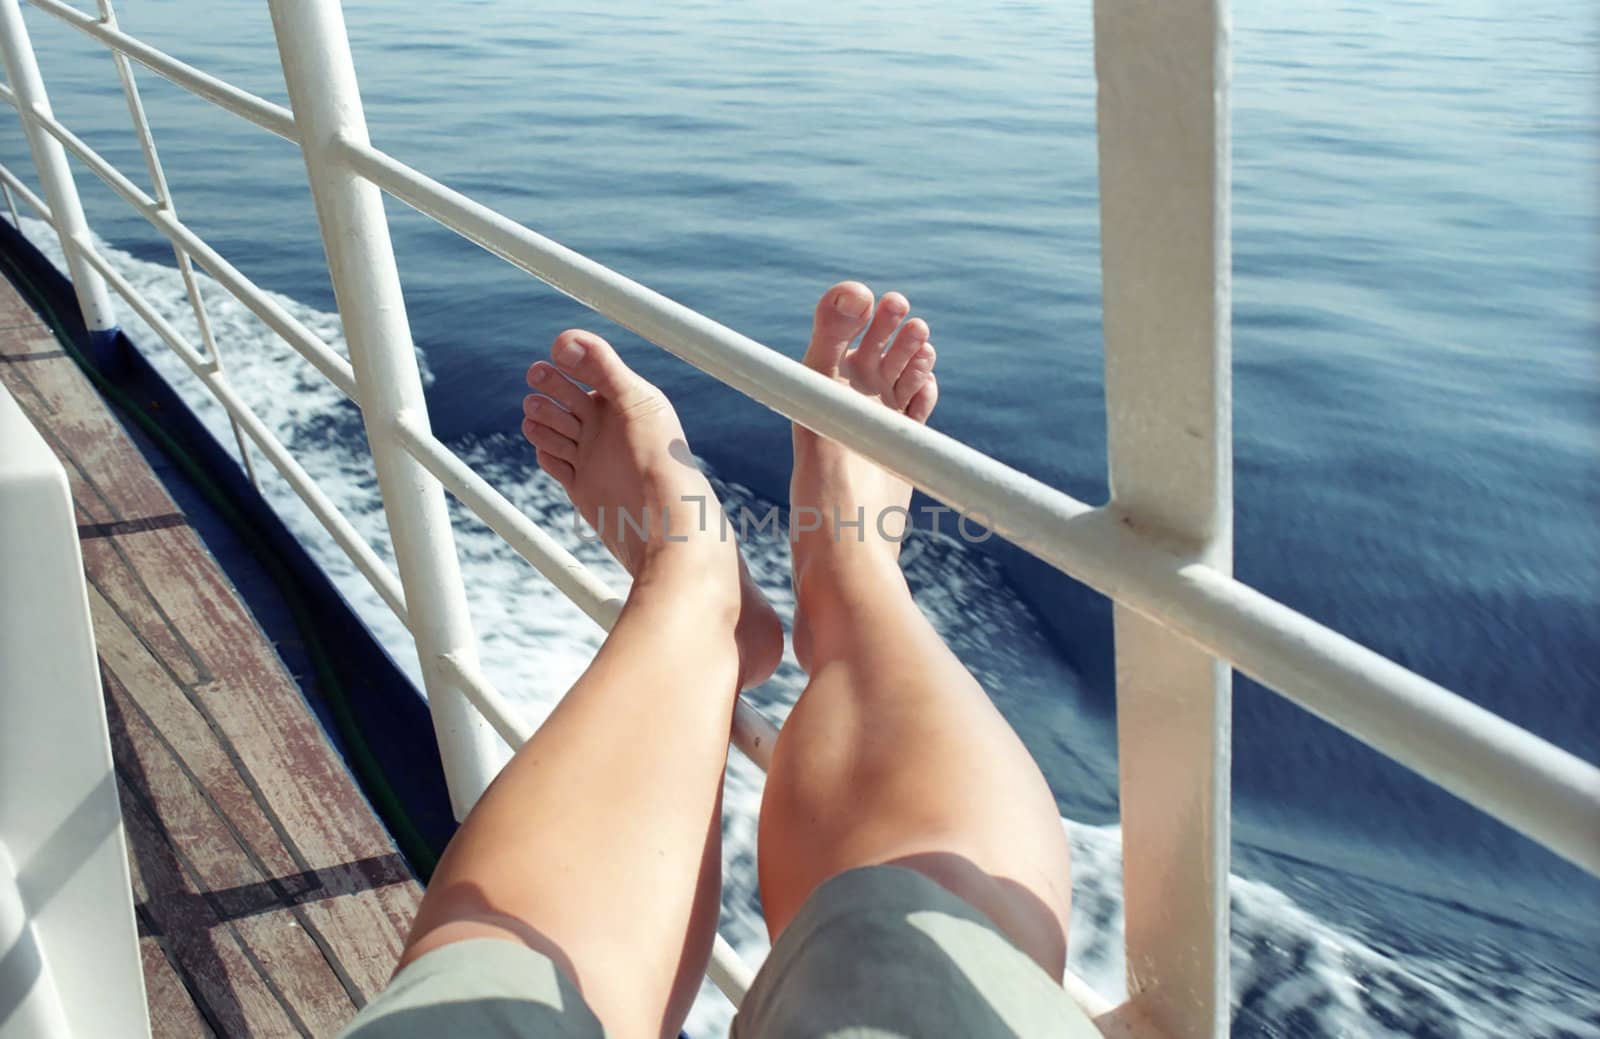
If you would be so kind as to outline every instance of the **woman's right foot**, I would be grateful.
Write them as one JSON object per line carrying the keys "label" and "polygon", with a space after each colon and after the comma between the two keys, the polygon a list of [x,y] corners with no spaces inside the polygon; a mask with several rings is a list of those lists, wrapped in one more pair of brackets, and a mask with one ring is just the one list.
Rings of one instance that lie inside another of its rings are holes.
{"label": "woman's right foot", "polygon": [[720,503],[690,452],[675,411],[660,390],[627,367],[608,342],[593,333],[570,329],[556,338],[549,361],[537,361],[528,371],[528,383],[535,392],[524,399],[523,435],[538,449],[538,464],[561,484],[582,516],[596,530],[604,544],[635,579],[634,591],[659,582],[685,608],[710,619],[725,609],[733,619],[740,658],[740,688],[749,688],[768,679],[781,661],[783,638],[779,619],[748,573],[737,548],[707,516],[720,516]]}
{"label": "woman's right foot", "polygon": [[[898,550],[909,522],[911,484],[842,444],[797,425],[793,429],[794,455],[790,509],[796,609],[794,636],[797,658],[808,671],[815,629],[810,615],[838,607],[837,593],[853,581],[900,580]],[[846,281],[827,290],[816,307],[812,337],[802,363],[920,422],[925,422],[937,402],[938,388],[933,369],[936,357],[925,321],[908,317],[910,305],[900,293],[888,292],[875,308],[872,293],[860,282]]]}

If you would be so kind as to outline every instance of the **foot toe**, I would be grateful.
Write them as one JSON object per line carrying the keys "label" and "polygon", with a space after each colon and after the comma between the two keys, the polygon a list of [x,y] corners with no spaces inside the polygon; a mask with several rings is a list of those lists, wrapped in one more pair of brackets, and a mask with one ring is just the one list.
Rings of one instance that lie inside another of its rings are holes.
{"label": "foot toe", "polygon": [[548,426],[534,420],[525,418],[522,424],[522,431],[526,439],[538,449],[541,454],[547,454],[570,463],[575,462],[578,456],[577,443]]}
{"label": "foot toe", "polygon": [[537,450],[536,457],[539,465],[562,485],[564,489],[570,485],[576,475],[574,466],[569,462],[555,457],[543,450]]}
{"label": "foot toe", "polygon": [[563,436],[575,441],[580,437],[582,425],[578,418],[548,397],[539,395],[529,395],[524,398],[524,417],[537,424],[547,426]]}
{"label": "foot toe", "polygon": [[848,352],[842,365],[858,390],[870,393],[880,393],[891,385],[893,381],[883,382],[880,373],[880,364],[885,352],[910,310],[909,301],[899,292],[888,292],[879,302],[872,320],[855,350]]}
{"label": "foot toe", "polygon": [[921,318],[914,318],[905,323],[891,345],[883,355],[879,364],[879,380],[881,385],[886,388],[895,386],[909,366],[914,357],[920,355],[929,335],[928,325]]}
{"label": "foot toe", "polygon": [[933,411],[938,398],[938,383],[933,373],[928,372],[925,377],[925,381],[908,399],[905,409],[907,416],[919,423],[925,423]]}
{"label": "foot toe", "polygon": [[561,333],[552,344],[551,357],[560,373],[592,387],[601,396],[619,404],[625,405],[651,392],[651,386],[630,369],[606,340],[590,332],[573,329]]}
{"label": "foot toe", "polygon": [[835,285],[823,294],[815,310],[812,336],[803,360],[807,366],[830,375],[838,374],[840,362],[850,344],[866,325],[873,300],[871,291],[859,282],[847,281]]}
{"label": "foot toe", "polygon": [[527,380],[530,387],[554,400],[582,421],[589,418],[592,412],[593,401],[588,392],[579,386],[548,362],[540,360],[529,369]]}

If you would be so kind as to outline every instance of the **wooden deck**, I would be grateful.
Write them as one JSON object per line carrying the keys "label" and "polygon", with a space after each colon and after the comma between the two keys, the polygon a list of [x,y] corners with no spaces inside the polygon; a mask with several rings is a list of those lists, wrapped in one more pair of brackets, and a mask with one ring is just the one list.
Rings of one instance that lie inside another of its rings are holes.
{"label": "wooden deck", "polygon": [[155,1036],[324,1036],[333,1034],[387,981],[421,891],[248,609],[101,398],[10,284],[0,277],[0,378],[65,465],[73,492],[130,855],[143,963]]}

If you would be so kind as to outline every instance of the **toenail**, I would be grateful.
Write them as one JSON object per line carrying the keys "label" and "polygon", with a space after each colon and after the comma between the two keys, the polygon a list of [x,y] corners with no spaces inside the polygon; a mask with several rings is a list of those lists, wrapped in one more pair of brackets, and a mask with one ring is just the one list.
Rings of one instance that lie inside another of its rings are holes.
{"label": "toenail", "polygon": [[585,349],[583,345],[570,339],[561,343],[555,350],[555,359],[560,365],[570,368],[576,366],[583,358],[585,354]]}
{"label": "toenail", "polygon": [[835,309],[842,315],[853,318],[862,316],[869,308],[871,302],[853,293],[843,292],[835,297]]}
{"label": "toenail", "polygon": [[547,380],[549,374],[548,369],[540,367],[535,367],[532,373],[532,380],[537,383],[542,383]]}

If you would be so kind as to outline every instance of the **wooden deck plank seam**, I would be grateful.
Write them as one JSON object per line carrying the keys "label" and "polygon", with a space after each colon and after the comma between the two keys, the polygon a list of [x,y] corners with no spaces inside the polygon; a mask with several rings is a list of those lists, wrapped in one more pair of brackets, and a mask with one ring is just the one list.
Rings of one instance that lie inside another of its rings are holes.
{"label": "wooden deck plank seam", "polygon": [[[195,671],[195,687],[203,687],[212,683],[216,677],[203,658],[174,623],[159,599],[149,587],[140,569],[126,553],[116,537],[100,539],[102,544],[108,546],[128,575],[143,599],[155,613],[163,628],[175,641]],[[158,647],[153,646],[138,625],[106,587],[89,573],[86,566],[85,578],[102,596],[118,618],[129,630],[140,645],[162,664],[164,670],[172,673],[172,667]]]}
{"label": "wooden deck plank seam", "polygon": [[[123,766],[117,765],[117,771],[122,780],[119,793],[130,801],[143,815],[147,824],[159,834],[168,851],[200,898],[209,901],[210,893],[200,872],[172,838],[157,807],[146,795],[140,783],[128,776]],[[307,1039],[315,1037],[274,978],[241,933],[236,920],[221,920],[218,926],[225,928],[239,950],[296,1030]],[[185,987],[198,1004],[203,998],[203,992],[194,979],[190,976],[184,978]],[[130,695],[129,702],[137,702]]]}
{"label": "wooden deck plank seam", "polygon": [[152,919],[149,907],[144,902],[135,906],[136,922],[141,939],[147,937],[154,943],[169,967],[177,978],[202,1021],[217,1037],[227,1035],[219,1016],[201,991],[197,981],[185,967],[180,957],[174,955],[171,948],[172,940]]}
{"label": "wooden deck plank seam", "polygon": [[173,512],[158,515],[118,520],[106,523],[81,523],[76,526],[79,540],[112,537],[188,525],[187,517],[182,512]]}
{"label": "wooden deck plank seam", "polygon": [[[167,609],[147,583],[143,571],[128,554],[119,537],[102,539],[101,544],[108,546],[130,577],[139,595],[152,609],[165,631],[175,642],[195,672],[193,685],[197,688],[207,686],[216,680],[216,676],[203,656],[174,622]],[[129,627],[138,641],[171,672],[171,665],[157,647],[152,646],[140,628],[105,587],[96,586],[122,622]],[[86,581],[90,577],[86,569]]]}
{"label": "wooden deck plank seam", "polygon": [[[0,352],[0,363],[10,363],[14,364],[32,361],[52,360],[58,358],[64,358],[68,356],[64,350],[57,349],[47,351],[18,354]],[[1,334],[12,329],[0,329]]]}
{"label": "wooden deck plank seam", "polygon": [[[139,569],[117,543],[115,537],[107,541],[138,588],[182,650],[195,670],[199,685],[209,684],[215,678],[204,660],[173,621],[163,605],[150,589]],[[112,517],[112,524],[129,522],[74,453],[55,433],[48,423],[43,422],[19,399],[19,405],[59,460],[71,465],[82,484],[98,500],[103,512]],[[153,657],[165,663],[164,656],[146,641],[137,624],[123,612],[111,595],[97,584],[99,589],[118,616]],[[35,390],[42,402],[44,397]]]}
{"label": "wooden deck plank seam", "polygon": [[[213,716],[161,657],[152,652],[155,660],[205,723],[242,782],[293,863],[303,873],[314,873],[309,861],[290,835],[254,777],[238,755],[237,749]],[[129,696],[136,709],[189,782],[222,821],[249,863],[266,881],[275,882],[277,877],[256,848],[216,801],[189,764],[168,739],[141,703]],[[366,1006],[366,999],[326,937],[296,901],[290,901],[290,892],[282,888],[281,893],[294,917],[328,963],[328,967],[356,1008]]]}
{"label": "wooden deck plank seam", "polygon": [[5,275],[0,275],[0,282],[6,283],[2,288],[12,288],[9,300],[0,295],[0,307],[4,308],[4,326],[0,327],[0,331],[11,331],[23,329],[35,329],[42,333],[53,333],[40,312],[27,297],[21,294]]}
{"label": "wooden deck plank seam", "polygon": [[7,315],[12,319],[0,326],[0,332],[4,332],[24,330],[35,330],[41,333],[53,334],[51,330],[36,313],[30,309],[26,314],[17,314]]}
{"label": "wooden deck plank seam", "polygon": [[[119,756],[117,772],[124,814],[145,834],[153,834],[166,858],[180,880],[196,892],[197,900],[203,902],[208,888],[200,870],[174,839],[149,791],[149,779],[137,754]],[[145,875],[147,901],[143,904],[157,930],[176,943],[183,941],[211,944],[219,929],[197,920],[190,920],[176,927],[155,924],[156,914],[173,914],[189,908],[189,900],[174,905],[158,897],[149,887],[153,877]],[[284,992],[279,989],[234,922],[225,920],[219,927],[232,939],[235,951],[242,957],[289,1023],[304,1035],[306,1031]],[[192,971],[180,968],[180,980],[197,1006],[206,999],[204,983]],[[239,991],[237,985],[225,973],[212,981],[235,993]],[[232,1008],[243,1017],[243,1000],[236,999]],[[224,1020],[221,1010],[212,1006],[218,1022]],[[132,733],[124,729],[122,738],[132,741]],[[129,704],[136,702],[130,694],[122,698]],[[182,964],[186,958],[180,954],[174,958]]]}
{"label": "wooden deck plank seam", "polygon": [[[294,900],[230,816],[220,806],[186,760],[135,697],[129,696],[130,702],[200,796],[219,818],[252,867],[269,883],[277,883],[285,905],[326,960],[330,969],[356,1008],[364,1007],[366,999],[321,930],[309,917],[302,904]],[[167,661],[151,650],[152,656],[211,731],[220,748],[293,863],[303,874],[315,872],[299,847],[289,834],[248,768],[244,764],[231,739],[189,686],[174,673]],[[141,635],[129,625],[129,630],[143,643]]]}
{"label": "wooden deck plank seam", "polygon": [[[197,678],[193,684],[196,688],[211,684],[217,678],[204,660],[174,623],[164,607],[145,581],[139,567],[129,558],[116,537],[102,539],[102,543],[108,546],[128,573],[141,596],[155,613],[165,630],[176,642],[195,670]],[[86,568],[85,579],[99,591],[118,618],[127,627],[134,637],[169,674],[174,673],[170,664],[158,648],[152,645],[136,623],[106,587],[88,573]]]}
{"label": "wooden deck plank seam", "polygon": [[[272,911],[245,914],[231,912],[223,897],[241,886],[214,887],[216,865],[227,863],[234,878],[252,877],[252,886],[270,879],[271,873],[249,859],[249,843],[228,826],[228,814],[198,786],[145,707],[108,662],[107,669],[108,708],[115,717],[114,740],[123,782],[138,789],[137,799],[130,793],[125,809],[134,838],[135,857],[152,931],[172,939],[174,955],[191,968],[179,982],[192,997],[203,996],[208,981],[219,1000],[212,1003],[227,1035],[267,1025],[249,1009],[251,998],[266,995],[285,1028],[293,1028],[271,989],[263,989],[268,964],[291,950],[282,937],[291,932],[315,961],[327,995],[337,993],[338,1007],[331,1014],[340,1025],[354,1013],[353,1003],[295,913],[286,918]],[[293,1003],[302,1022],[315,1030],[328,1024],[327,1004],[320,1005],[302,983],[311,980],[305,970],[284,971],[279,963],[270,977],[286,979],[284,997]],[[172,798],[191,800],[191,808],[180,808]],[[225,933],[238,936],[235,945],[226,945]],[[217,969],[205,970],[208,954]],[[225,1024],[237,1014],[237,1028]],[[228,965],[229,954],[238,960],[237,966]]]}
{"label": "wooden deck plank seam", "polygon": [[[27,376],[24,368],[19,365],[13,365],[7,369],[13,378],[22,384],[39,403],[46,415],[54,416],[55,412],[48,400],[33,382]],[[48,424],[37,420],[33,415],[29,413],[28,418],[37,431],[46,436],[53,450],[59,445],[54,439],[46,434]],[[18,403],[27,414],[28,409],[19,396]]]}

